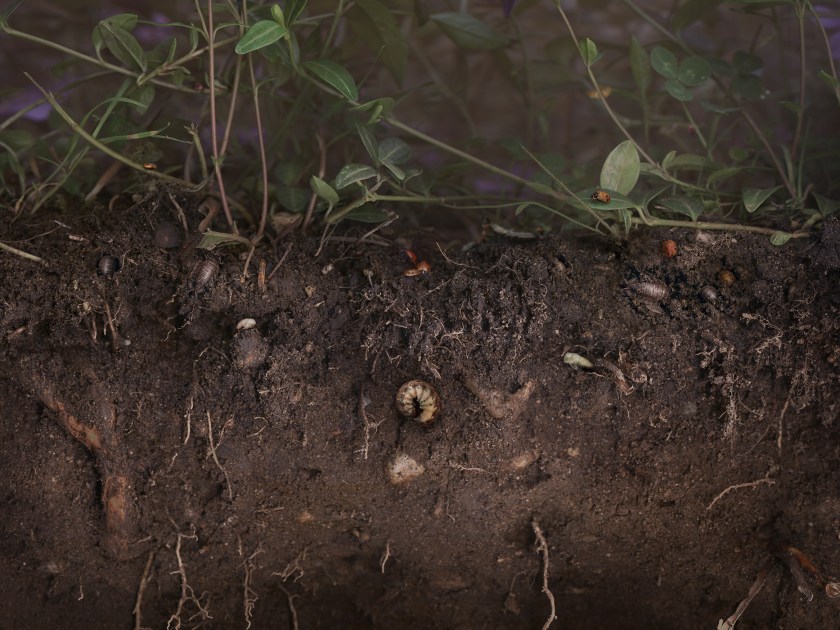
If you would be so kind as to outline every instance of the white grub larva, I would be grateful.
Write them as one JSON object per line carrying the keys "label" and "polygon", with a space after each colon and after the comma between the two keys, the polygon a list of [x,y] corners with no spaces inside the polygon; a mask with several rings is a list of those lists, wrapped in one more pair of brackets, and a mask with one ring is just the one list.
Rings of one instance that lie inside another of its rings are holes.
{"label": "white grub larva", "polygon": [[642,297],[650,300],[659,301],[667,299],[669,295],[669,291],[666,285],[658,282],[648,281],[644,281],[633,284],[632,286],[633,290]]}
{"label": "white grub larva", "polygon": [[396,399],[397,407],[401,414],[408,418],[414,419],[423,424],[431,423],[441,411],[442,405],[440,397],[432,385],[422,380],[410,380],[401,386],[397,393]]}

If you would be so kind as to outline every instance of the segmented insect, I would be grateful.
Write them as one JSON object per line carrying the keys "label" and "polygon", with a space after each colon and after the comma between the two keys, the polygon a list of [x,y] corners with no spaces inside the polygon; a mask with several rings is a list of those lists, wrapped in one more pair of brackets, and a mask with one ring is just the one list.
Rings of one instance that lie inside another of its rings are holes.
{"label": "segmented insect", "polygon": [[666,285],[658,282],[646,281],[633,284],[633,289],[640,295],[645,298],[658,301],[666,299],[669,295],[669,291]]}
{"label": "segmented insect", "polygon": [[424,381],[415,379],[404,383],[397,392],[396,401],[398,409],[403,416],[416,420],[424,425],[433,421],[439,414],[442,408],[442,403],[440,397],[433,386]]}
{"label": "segmented insect", "polygon": [[205,287],[215,276],[218,272],[219,268],[218,262],[212,259],[208,259],[203,261],[196,266],[193,271],[193,285],[195,290],[199,290]]}
{"label": "segmented insect", "polygon": [[735,281],[735,276],[731,271],[727,270],[722,270],[718,272],[718,277],[722,285],[727,286],[732,285]]}
{"label": "segmented insect", "polygon": [[104,276],[109,277],[118,271],[120,267],[119,259],[110,255],[104,255],[98,260],[97,266],[99,273]]}
{"label": "segmented insect", "polygon": [[597,201],[603,203],[609,203],[611,199],[610,195],[606,192],[602,190],[596,190],[591,196],[592,200]]}
{"label": "segmented insect", "polygon": [[704,285],[701,289],[699,293],[700,297],[705,301],[710,303],[716,301],[718,298],[718,294],[717,290],[713,287],[709,285]]}

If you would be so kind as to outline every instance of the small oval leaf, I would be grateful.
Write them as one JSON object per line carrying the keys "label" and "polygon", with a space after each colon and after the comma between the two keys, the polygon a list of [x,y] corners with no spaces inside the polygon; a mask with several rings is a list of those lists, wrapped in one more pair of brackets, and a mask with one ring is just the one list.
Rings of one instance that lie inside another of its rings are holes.
{"label": "small oval leaf", "polygon": [[703,204],[701,200],[693,197],[670,197],[661,199],[657,202],[657,206],[676,213],[690,217],[695,222],[702,213],[704,208]]}
{"label": "small oval leaf", "polygon": [[401,139],[394,137],[388,137],[379,144],[377,157],[381,163],[387,166],[399,165],[409,160],[412,154],[410,147]]}
{"label": "small oval leaf", "polygon": [[711,74],[711,66],[705,59],[695,56],[691,56],[683,60],[680,64],[678,72],[678,78],[681,83],[687,86],[698,86],[707,80]]}
{"label": "small oval leaf", "polygon": [[344,67],[333,61],[325,59],[305,62],[302,67],[314,74],[326,83],[337,90],[346,98],[354,101],[358,99],[358,89],[352,76]]}
{"label": "small oval leaf", "polygon": [[674,98],[683,102],[688,102],[693,100],[693,93],[678,80],[668,80],[665,84],[666,91]]}
{"label": "small oval leaf", "polygon": [[279,40],[288,34],[288,29],[273,20],[262,20],[251,26],[235,47],[235,53],[242,55],[263,48]]}
{"label": "small oval leaf", "polygon": [[587,67],[591,66],[598,58],[598,52],[596,44],[590,38],[585,38],[579,42],[579,52],[584,62]]}
{"label": "small oval leaf", "polygon": [[313,192],[320,198],[324,200],[333,208],[339,201],[339,197],[336,191],[326,182],[320,178],[314,175],[312,175],[310,179],[310,186]]}
{"label": "small oval leaf", "polygon": [[600,184],[602,188],[613,190],[625,195],[629,194],[633,189],[638,179],[640,171],[640,159],[636,148],[630,140],[625,140],[615,147],[607,157],[602,167],[600,178]]}
{"label": "small oval leaf", "polygon": [[775,246],[781,246],[785,244],[790,240],[791,236],[790,234],[783,232],[775,232],[770,238],[770,242]]}
{"label": "small oval leaf", "polygon": [[745,208],[748,213],[752,213],[759,209],[769,197],[781,188],[781,186],[777,186],[771,188],[763,189],[745,188],[742,192],[742,198]]}
{"label": "small oval leaf", "polygon": [[676,79],[678,68],[677,60],[674,54],[666,48],[660,47],[655,47],[651,53],[650,57],[651,65],[656,72],[667,79]]}
{"label": "small oval leaf", "polygon": [[376,170],[369,166],[361,164],[352,163],[344,166],[335,177],[334,183],[334,187],[339,190],[352,184],[366,180],[375,177],[377,173]]}
{"label": "small oval leaf", "polygon": [[509,41],[485,23],[470,14],[464,13],[450,12],[452,13],[439,13],[431,16],[431,20],[437,23],[447,36],[455,42],[458,46],[469,49],[488,50],[504,47]]}

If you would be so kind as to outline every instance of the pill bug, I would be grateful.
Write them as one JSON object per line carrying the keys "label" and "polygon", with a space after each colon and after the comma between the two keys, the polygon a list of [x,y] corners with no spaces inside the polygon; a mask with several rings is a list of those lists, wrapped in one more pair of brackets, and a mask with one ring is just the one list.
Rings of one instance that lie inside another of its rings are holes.
{"label": "pill bug", "polygon": [[218,263],[212,259],[208,259],[199,263],[194,267],[193,274],[193,280],[194,288],[197,290],[204,288],[215,276],[218,273],[219,267]]}
{"label": "pill bug", "polygon": [[658,301],[667,299],[669,295],[669,291],[666,285],[658,282],[649,281],[637,282],[633,287],[634,291],[644,298]]}
{"label": "pill bug", "polygon": [[433,421],[441,411],[442,405],[440,397],[433,386],[424,381],[415,379],[404,383],[399,389],[396,396],[397,408],[403,416],[416,420],[422,424],[427,424]]}
{"label": "pill bug", "polygon": [[699,294],[701,298],[705,301],[710,303],[715,302],[718,298],[718,293],[716,289],[710,285],[704,285],[700,290]]}
{"label": "pill bug", "polygon": [[103,255],[98,261],[97,266],[99,274],[108,277],[112,276],[120,269],[120,262],[118,258],[110,255]]}

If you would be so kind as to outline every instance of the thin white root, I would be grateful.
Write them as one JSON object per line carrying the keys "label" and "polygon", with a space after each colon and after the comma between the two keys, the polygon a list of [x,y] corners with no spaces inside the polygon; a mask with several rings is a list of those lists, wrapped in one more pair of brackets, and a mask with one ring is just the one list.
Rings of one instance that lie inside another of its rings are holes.
{"label": "thin white root", "polygon": [[547,630],[557,617],[555,599],[548,586],[550,562],[549,559],[549,550],[547,542],[542,529],[538,521],[535,518],[532,522],[532,526],[537,542],[536,551],[541,554],[543,567],[542,578],[542,591],[549,600],[550,608],[550,615],[542,627],[542,630]]}
{"label": "thin white root", "polygon": [[293,600],[299,595],[292,595],[287,589],[280,585],[280,588],[287,597],[288,606],[290,611],[291,621],[292,630],[299,630],[299,625],[297,612]]}
{"label": "thin white root", "polygon": [[391,555],[390,542],[391,541],[387,541],[386,546],[385,552],[384,552],[380,562],[381,573],[384,574],[387,561],[388,561]]}
{"label": "thin white root", "polygon": [[175,551],[181,586],[181,593],[177,610],[170,617],[167,623],[167,630],[180,630],[182,621],[181,616],[185,606],[188,602],[192,602],[196,606],[197,612],[190,617],[190,621],[196,617],[203,619],[213,619],[206,605],[201,603],[201,598],[204,594],[200,597],[196,597],[194,591],[188,582],[186,571],[181,555],[181,545],[183,539],[197,539],[196,534],[186,535],[179,532],[177,536]]}
{"label": "thin white root", "polygon": [[142,625],[142,602],[145,590],[149,580],[149,576],[156,552],[153,550],[149,552],[145,566],[139,582],[137,594],[133,611],[134,617],[134,630],[146,630]]}
{"label": "thin white root", "polygon": [[[262,551],[261,546],[258,545],[257,549],[246,558],[244,558],[242,565],[244,569],[243,588],[243,604],[244,616],[246,624],[246,630],[250,630],[252,624],[253,612],[258,598],[257,594],[251,587],[251,578],[254,567],[254,560]],[[241,539],[238,539],[238,549],[240,557],[244,557]]]}
{"label": "thin white root", "polygon": [[732,485],[726,488],[715,497],[707,507],[707,511],[711,509],[717,502],[730,492],[734,490],[745,488],[755,487],[763,483],[770,485],[774,485],[775,480],[769,478],[769,472],[768,475],[761,479],[750,482]]}

